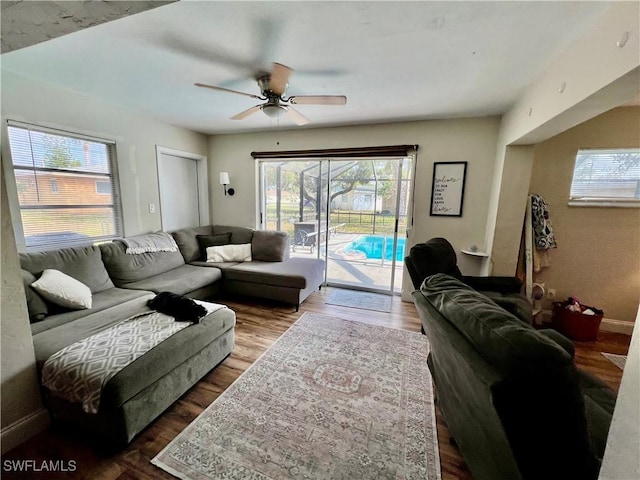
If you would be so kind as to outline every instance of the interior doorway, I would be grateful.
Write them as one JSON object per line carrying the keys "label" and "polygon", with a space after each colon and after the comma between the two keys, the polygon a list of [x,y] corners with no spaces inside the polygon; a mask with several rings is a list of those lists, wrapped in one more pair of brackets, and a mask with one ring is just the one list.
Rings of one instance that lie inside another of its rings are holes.
{"label": "interior doorway", "polygon": [[183,228],[209,224],[208,191],[206,157],[199,155],[161,147],[157,147],[157,164],[161,222],[162,230],[171,231]]}

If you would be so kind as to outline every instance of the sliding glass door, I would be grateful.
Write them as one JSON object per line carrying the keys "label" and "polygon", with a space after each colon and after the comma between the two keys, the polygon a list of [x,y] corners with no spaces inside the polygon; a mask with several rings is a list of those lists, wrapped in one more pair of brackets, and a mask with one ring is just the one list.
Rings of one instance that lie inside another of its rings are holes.
{"label": "sliding glass door", "polygon": [[291,236],[292,256],[323,258],[326,262],[326,284],[365,290],[393,293],[400,291],[407,222],[411,165],[410,158],[346,159],[260,161],[261,228],[283,230]]}

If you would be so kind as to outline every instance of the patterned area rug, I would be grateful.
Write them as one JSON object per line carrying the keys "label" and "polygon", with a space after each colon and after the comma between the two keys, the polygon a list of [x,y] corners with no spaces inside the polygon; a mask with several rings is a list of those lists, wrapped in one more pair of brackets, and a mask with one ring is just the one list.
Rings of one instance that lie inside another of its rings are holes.
{"label": "patterned area rug", "polygon": [[627,357],[626,355],[622,355],[602,352],[600,353],[622,370],[624,370],[624,369],[626,362]]}
{"label": "patterned area rug", "polygon": [[429,347],[426,337],[420,334],[305,312],[289,330],[162,451],[152,460],[153,464],[182,479],[347,479],[416,478],[432,480],[441,479],[432,384],[426,361]]}
{"label": "patterned area rug", "polygon": [[391,312],[391,296],[375,293],[341,289],[334,289],[330,294],[326,304],[336,305],[376,311],[387,312]]}

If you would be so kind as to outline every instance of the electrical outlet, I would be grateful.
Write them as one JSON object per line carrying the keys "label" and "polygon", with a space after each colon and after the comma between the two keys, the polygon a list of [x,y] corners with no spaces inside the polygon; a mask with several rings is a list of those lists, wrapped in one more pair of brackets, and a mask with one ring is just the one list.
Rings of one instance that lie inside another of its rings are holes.
{"label": "electrical outlet", "polygon": [[549,289],[547,290],[547,294],[546,296],[548,300],[555,300],[556,298],[556,290],[554,289]]}
{"label": "electrical outlet", "polygon": [[148,204],[149,213],[151,214],[155,214],[156,212],[156,208],[155,204],[151,203]]}

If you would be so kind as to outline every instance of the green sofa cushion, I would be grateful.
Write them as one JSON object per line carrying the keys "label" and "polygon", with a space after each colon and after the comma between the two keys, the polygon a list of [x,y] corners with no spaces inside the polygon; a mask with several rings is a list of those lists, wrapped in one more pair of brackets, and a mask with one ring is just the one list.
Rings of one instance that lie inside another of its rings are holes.
{"label": "green sofa cushion", "polygon": [[[199,324],[189,326],[168,338],[124,368],[108,381],[103,388],[100,411],[115,409],[198,352],[235,325],[235,313],[226,307],[203,318]],[[148,294],[117,306],[105,311],[97,312],[84,318],[80,322],[67,323],[48,331],[33,336],[37,367],[41,369],[46,359],[54,353],[65,347],[108,328],[136,314],[149,310],[146,302],[155,295]]]}
{"label": "green sofa cushion", "polygon": [[205,269],[191,265],[183,265],[166,272],[134,282],[124,284],[122,288],[151,291],[157,293],[164,291],[168,291],[182,295],[188,294],[194,291],[210,285],[222,279],[221,271],[215,268]]}
{"label": "green sofa cushion", "polygon": [[42,252],[19,253],[21,268],[31,273],[37,277],[46,269],[53,269],[58,270],[70,276],[88,286],[93,294],[115,287],[103,263],[100,248],[92,245],[88,246],[65,248]]}
{"label": "green sofa cushion", "polygon": [[253,233],[253,238],[251,243],[252,255],[252,259],[257,261],[274,262],[281,262],[290,258],[290,241],[289,236],[286,232],[278,231],[268,231],[258,230]]}
{"label": "green sofa cushion", "polygon": [[31,273],[25,270],[21,270],[26,299],[29,318],[31,323],[37,322],[43,320],[49,312],[47,304],[37,291],[30,286],[32,283],[36,281],[36,277]]}
{"label": "green sofa cushion", "polygon": [[251,243],[252,241],[255,230],[251,228],[245,227],[229,226],[213,225],[213,234],[231,233],[231,244],[242,244]]}
{"label": "green sofa cushion", "polygon": [[118,241],[99,245],[102,253],[102,260],[114,284],[119,287],[123,287],[126,284],[143,280],[167,272],[185,264],[184,259],[180,251],[172,252],[153,252],[137,254],[126,254],[126,248],[124,244]]}
{"label": "green sofa cushion", "polygon": [[186,263],[202,259],[200,247],[197,240],[197,235],[213,235],[213,230],[212,226],[202,226],[200,227],[194,227],[177,230],[171,233]]}
{"label": "green sofa cushion", "polygon": [[296,258],[292,258],[284,262],[265,262],[255,261],[240,263],[225,269],[225,279],[240,281],[250,283],[304,289],[310,286],[317,287],[322,281],[322,275],[324,262],[316,259]]}
{"label": "green sofa cushion", "polygon": [[84,317],[110,308],[150,294],[151,292],[147,291],[123,289],[115,287],[104,291],[93,294],[92,301],[92,308],[84,310],[69,310],[54,314],[48,315],[43,321],[31,324],[31,330],[33,335],[40,333]]}
{"label": "green sofa cushion", "polygon": [[[48,329],[32,333],[37,366],[39,370],[47,359],[52,355],[63,348],[97,333],[135,314],[149,310],[145,303],[156,295],[149,292],[135,292],[142,294],[126,301],[122,297],[122,301],[108,309],[93,312],[76,321],[69,321],[55,325],[50,324]],[[40,325],[44,322],[33,325]]]}
{"label": "green sofa cushion", "polygon": [[474,348],[480,352],[492,366],[506,376],[520,375],[524,371],[536,371],[543,365],[548,369],[565,367],[572,363],[572,357],[557,343],[536,331],[533,327],[522,322],[489,299],[453,277],[443,274],[437,274],[426,278],[421,288],[421,293],[465,338]]}

